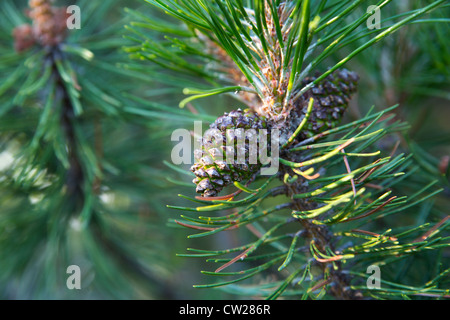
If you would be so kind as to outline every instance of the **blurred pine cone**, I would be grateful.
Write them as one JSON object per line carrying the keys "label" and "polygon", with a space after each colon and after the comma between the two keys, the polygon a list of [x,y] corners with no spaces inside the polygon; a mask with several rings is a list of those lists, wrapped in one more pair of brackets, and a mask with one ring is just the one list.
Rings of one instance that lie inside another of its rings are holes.
{"label": "blurred pine cone", "polygon": [[[239,109],[225,114],[217,119],[210,127],[217,135],[210,138],[203,138],[201,149],[195,150],[194,154],[197,161],[191,168],[197,177],[192,181],[197,185],[196,191],[206,197],[215,197],[226,186],[236,181],[240,181],[251,178],[262,166],[259,156],[259,150],[268,146],[261,143],[258,130],[263,129],[267,129],[267,124],[265,120],[257,115],[248,110],[243,111]],[[240,131],[245,133],[245,141],[241,137],[236,129],[244,129]],[[237,158],[240,154],[245,156],[245,161],[238,161],[243,159]],[[266,141],[270,141],[270,134],[268,133]],[[257,143],[253,145],[249,145],[253,141]]]}
{"label": "blurred pine cone", "polygon": [[65,8],[52,7],[53,0],[30,0],[29,5],[31,9],[29,13],[30,17],[33,21],[33,30],[35,39],[41,44],[45,46],[54,46],[60,43],[65,39],[67,30],[67,21],[68,15]]}
{"label": "blurred pine cone", "polygon": [[25,24],[17,27],[13,30],[14,46],[15,51],[20,53],[30,48],[35,45],[36,42],[33,34],[33,30],[32,26],[28,24]]}

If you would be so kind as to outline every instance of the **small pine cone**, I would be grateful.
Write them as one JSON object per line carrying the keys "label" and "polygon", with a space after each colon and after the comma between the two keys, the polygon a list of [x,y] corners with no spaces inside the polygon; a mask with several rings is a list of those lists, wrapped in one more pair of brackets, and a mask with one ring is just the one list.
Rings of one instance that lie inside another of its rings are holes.
{"label": "small pine cone", "polygon": [[33,31],[35,39],[41,44],[45,46],[54,46],[62,42],[66,36],[67,25],[66,23],[68,16],[65,8],[52,7],[53,0],[30,0],[29,5],[31,9],[29,13],[30,17],[33,21]]}
{"label": "small pine cone", "polygon": [[[226,186],[236,181],[240,181],[248,179],[260,169],[262,165],[259,156],[259,150],[267,146],[262,146],[263,142],[259,141],[259,129],[267,129],[266,121],[255,114],[248,110],[244,111],[239,109],[225,114],[217,119],[209,128],[216,132],[219,138],[203,138],[201,149],[195,150],[194,154],[197,161],[191,168],[196,177],[193,181],[197,186],[196,191],[206,197],[215,197]],[[230,129],[242,129],[246,135],[245,141],[238,143],[237,130],[234,135]],[[255,148],[251,150],[250,141],[256,141],[256,160],[251,155]],[[245,161],[238,161],[244,159],[238,159],[239,152],[243,152],[245,156]],[[235,156],[231,159],[231,147]],[[270,141],[269,133],[266,141]]]}
{"label": "small pine cone", "polygon": [[28,24],[25,24],[17,27],[13,30],[14,46],[15,51],[19,53],[24,51],[30,48],[36,43],[35,39],[33,35],[33,30],[32,26]]}
{"label": "small pine cone", "polygon": [[[310,99],[314,98],[314,104],[312,112],[307,122],[302,131],[297,138],[301,141],[315,135],[334,127],[340,122],[348,106],[352,94],[356,92],[359,76],[355,73],[345,69],[338,70],[328,76],[317,85],[306,92],[295,102],[295,106],[290,115],[290,126],[288,130],[292,135],[306,114]],[[317,77],[308,77],[303,80],[302,87],[317,79]]]}

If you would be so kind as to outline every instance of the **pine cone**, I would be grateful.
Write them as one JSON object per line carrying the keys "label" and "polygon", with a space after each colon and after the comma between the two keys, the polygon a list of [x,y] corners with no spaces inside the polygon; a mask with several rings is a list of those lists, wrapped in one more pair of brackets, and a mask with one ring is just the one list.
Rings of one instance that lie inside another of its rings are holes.
{"label": "pine cone", "polygon": [[19,53],[24,51],[30,48],[35,45],[35,39],[33,35],[33,31],[32,26],[28,24],[24,24],[15,28],[13,31],[14,45],[15,51]]}
{"label": "pine cone", "polygon": [[[301,141],[315,135],[334,127],[340,122],[348,106],[352,94],[356,92],[357,88],[357,83],[360,77],[355,73],[344,69],[336,71],[327,77],[316,86],[304,93],[295,103],[295,108],[291,111],[290,118],[290,125],[287,131],[292,134],[296,129],[306,114],[308,105],[311,97],[315,100],[312,112],[306,124],[297,139]],[[317,79],[317,77],[308,77],[303,80],[302,87]]]}
{"label": "pine cone", "polygon": [[[202,148],[194,151],[195,157],[198,161],[190,169],[195,173],[196,177],[193,181],[197,186],[196,191],[206,197],[215,197],[226,186],[233,182],[248,179],[261,168],[259,153],[260,148],[264,147],[259,139],[259,129],[266,129],[267,125],[266,121],[248,110],[244,111],[238,109],[218,118],[209,128],[215,130],[222,139],[204,138],[201,140],[202,144]],[[256,163],[250,156],[250,139],[245,139],[245,143],[238,144],[238,138],[232,133],[230,129],[244,129],[247,138],[252,136],[257,143]],[[239,152],[244,152],[245,156],[245,161],[237,161]],[[230,153],[232,150],[234,153],[234,157],[230,159]],[[270,141],[269,133],[266,141]]]}
{"label": "pine cone", "polygon": [[29,0],[30,11],[29,16],[33,21],[33,30],[35,39],[41,44],[45,46],[55,46],[64,40],[66,36],[68,15],[65,8],[52,7],[53,0]]}

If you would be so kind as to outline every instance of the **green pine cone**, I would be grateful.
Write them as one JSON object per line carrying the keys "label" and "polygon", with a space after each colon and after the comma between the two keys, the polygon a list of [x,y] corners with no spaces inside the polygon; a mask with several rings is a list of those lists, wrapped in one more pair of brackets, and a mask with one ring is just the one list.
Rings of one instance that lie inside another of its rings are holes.
{"label": "green pine cone", "polygon": [[[197,177],[192,181],[197,185],[196,192],[201,193],[203,197],[215,197],[226,186],[236,181],[240,181],[248,179],[260,169],[262,165],[259,159],[259,149],[261,146],[258,129],[267,129],[267,124],[265,120],[248,110],[243,111],[239,109],[225,114],[217,119],[209,128],[215,130],[222,138],[222,142],[220,139],[206,138],[202,138],[202,145],[201,149],[195,150],[194,154],[197,161],[191,168],[191,169]],[[258,148],[257,161],[250,157],[250,141],[249,137],[256,139]],[[238,143],[238,139],[231,129],[244,129],[247,138],[244,143]],[[245,161],[239,161],[238,154],[245,154]],[[230,152],[234,152],[234,157],[232,157]],[[269,136],[266,141],[271,141]]]}
{"label": "green pine cone", "polygon": [[[341,120],[348,106],[352,94],[356,92],[359,76],[354,72],[345,69],[338,70],[324,79],[317,85],[313,87],[302,95],[295,103],[295,107],[291,113],[289,131],[294,132],[306,114],[310,98],[314,98],[314,104],[312,112],[306,124],[297,139],[301,141],[335,127]],[[302,88],[314,80],[318,77],[308,77],[303,80]]]}

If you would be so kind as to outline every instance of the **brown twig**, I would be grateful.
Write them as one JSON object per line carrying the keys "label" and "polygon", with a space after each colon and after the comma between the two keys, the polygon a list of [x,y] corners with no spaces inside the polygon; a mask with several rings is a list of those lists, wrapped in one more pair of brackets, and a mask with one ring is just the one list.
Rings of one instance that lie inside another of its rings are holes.
{"label": "brown twig", "polygon": [[177,220],[175,220],[175,223],[181,226],[193,229],[200,230],[212,231],[216,229],[217,228],[204,227],[191,225],[186,223],[181,222]]}
{"label": "brown twig", "polygon": [[318,289],[331,283],[333,281],[330,279],[326,279],[319,283],[314,286],[307,291],[312,292],[313,292]]}
{"label": "brown twig", "polygon": [[[194,225],[189,224],[181,222],[177,220],[175,220],[175,223],[184,227],[185,227],[197,230],[213,231],[217,229],[219,228],[205,227]],[[223,231],[230,230],[234,229],[239,228],[239,225],[233,225],[229,227],[224,229]],[[234,223],[232,222],[231,222],[232,224]]]}
{"label": "brown twig", "polygon": [[392,158],[397,150],[399,146],[401,143],[401,142],[402,141],[398,140],[395,145],[393,149],[390,154],[391,159]]}
{"label": "brown twig", "polygon": [[321,258],[317,257],[315,258],[318,262],[325,263],[333,262],[338,261],[344,258],[344,256],[342,255],[338,255],[328,258]]}
{"label": "brown twig", "polygon": [[240,189],[235,192],[231,194],[223,196],[215,197],[208,197],[196,196],[195,198],[199,200],[211,201],[218,200],[231,200],[242,192]]}
{"label": "brown twig", "polygon": [[[368,171],[366,171],[363,173],[356,179],[357,183],[361,183],[365,181],[373,172],[379,168],[379,166],[375,166]],[[374,164],[375,164],[381,161],[381,159],[379,159],[374,162]]]}
{"label": "brown twig", "polygon": [[[384,121],[393,115],[391,114],[386,114],[382,116],[376,123],[380,123]],[[366,122],[360,125],[359,128],[364,128],[371,124],[373,122],[369,121],[367,122]]]}
{"label": "brown twig", "polygon": [[[349,173],[350,175],[352,170],[351,170],[346,154],[345,156],[345,151],[343,148],[341,151],[344,155],[344,161],[348,175]],[[357,193],[354,179],[352,178],[350,179],[353,193],[355,197],[354,203],[356,206],[356,195]]]}
{"label": "brown twig", "polygon": [[382,204],[376,208],[362,215],[354,217],[352,217],[342,221],[343,222],[353,221],[356,220],[364,218],[369,216],[380,210],[388,204],[397,198],[397,196],[393,196]]}
{"label": "brown twig", "polygon": [[413,241],[413,243],[421,242],[425,240],[432,234],[448,220],[450,219],[450,215],[448,215],[445,217],[433,227],[424,234]]}
{"label": "brown twig", "polygon": [[193,114],[198,115],[199,113],[197,109],[190,103],[189,103],[186,105],[188,110]]}
{"label": "brown twig", "polygon": [[258,238],[260,238],[264,235],[256,229],[253,225],[249,224],[245,226],[247,227],[246,228],[251,232]]}
{"label": "brown twig", "polygon": [[439,172],[443,175],[445,175],[449,166],[450,160],[450,156],[443,156],[440,161],[439,166]]}
{"label": "brown twig", "polygon": [[215,273],[219,273],[219,272],[235,263],[240,260],[244,260],[248,255],[249,252],[254,249],[254,246],[251,246],[243,252],[234,258],[217,269],[216,268]]}
{"label": "brown twig", "polygon": [[[380,190],[384,190],[385,189],[381,186],[376,184],[368,183],[364,185],[367,187],[372,188]],[[387,190],[389,190],[388,188]]]}
{"label": "brown twig", "polygon": [[[378,237],[383,236],[380,234],[364,230],[358,229],[354,229],[350,231],[353,232],[365,234],[376,237]],[[397,241],[398,239],[394,237],[387,237],[392,241]]]}

